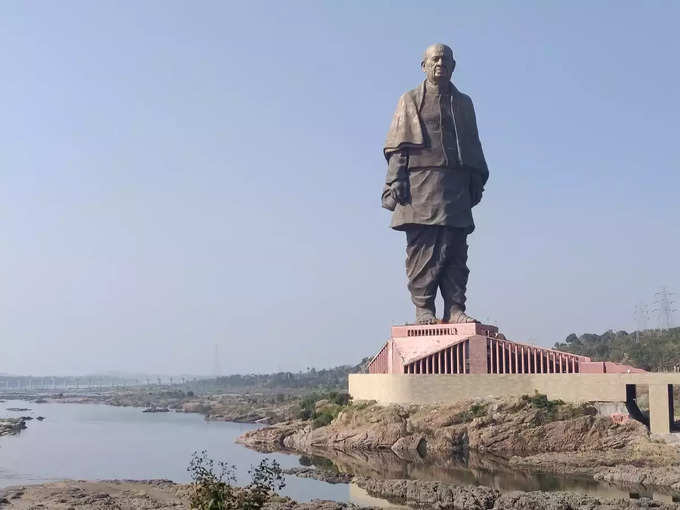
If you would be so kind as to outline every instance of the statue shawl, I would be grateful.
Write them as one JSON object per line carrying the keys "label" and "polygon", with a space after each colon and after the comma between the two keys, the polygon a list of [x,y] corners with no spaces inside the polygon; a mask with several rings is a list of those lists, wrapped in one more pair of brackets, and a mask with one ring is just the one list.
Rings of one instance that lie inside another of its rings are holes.
{"label": "statue shawl", "polygon": [[[425,85],[423,81],[417,88],[403,94],[399,100],[388,131],[383,151],[384,157],[389,160],[390,153],[403,149],[426,147],[419,113],[424,96]],[[460,92],[451,83],[451,90],[453,101],[454,117],[460,149],[460,158],[462,163],[476,170],[480,175],[483,184],[488,178],[488,171],[477,129],[476,118],[472,101],[469,96]]]}

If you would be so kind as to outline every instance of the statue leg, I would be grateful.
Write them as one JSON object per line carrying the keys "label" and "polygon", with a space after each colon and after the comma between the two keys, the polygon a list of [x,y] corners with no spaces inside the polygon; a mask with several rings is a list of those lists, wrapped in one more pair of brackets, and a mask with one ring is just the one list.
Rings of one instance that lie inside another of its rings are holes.
{"label": "statue leg", "polygon": [[442,273],[439,281],[439,285],[444,301],[444,307],[443,322],[457,323],[470,322],[477,322],[475,319],[465,314],[466,293],[469,271],[467,264],[468,250],[466,229],[460,228],[447,228],[445,236],[445,253]]}
{"label": "statue leg", "polygon": [[442,239],[445,228],[438,226],[414,225],[406,230],[407,243],[406,270],[408,281],[408,288],[411,294],[412,301],[416,308],[416,323],[421,324],[433,324],[437,322],[435,314],[435,300],[438,284],[438,279],[442,269]]}

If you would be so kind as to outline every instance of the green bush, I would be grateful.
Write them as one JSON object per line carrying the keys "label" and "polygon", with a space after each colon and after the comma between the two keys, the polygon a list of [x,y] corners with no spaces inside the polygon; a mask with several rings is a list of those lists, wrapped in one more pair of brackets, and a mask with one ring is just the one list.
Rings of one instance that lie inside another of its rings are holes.
{"label": "green bush", "polygon": [[217,463],[217,473],[214,459],[208,458],[206,450],[199,452],[194,452],[187,470],[191,473],[192,482],[191,486],[190,507],[197,510],[223,510],[236,508],[233,504],[235,497],[233,489],[229,482],[235,482],[235,467],[221,461]]}
{"label": "green bush", "polygon": [[486,415],[488,404],[486,403],[480,403],[476,402],[471,405],[469,409],[461,412],[454,416],[453,423],[467,423],[471,421],[475,418],[481,417]]}
{"label": "green bush", "polygon": [[281,468],[277,461],[264,458],[257,467],[249,471],[253,481],[247,486],[240,501],[240,507],[244,510],[260,510],[271,497],[275,491],[283,489],[285,484]]}
{"label": "green bush", "polygon": [[316,416],[313,420],[313,428],[318,428],[330,424],[333,420],[335,416],[325,412],[316,415]]}
{"label": "green bush", "polygon": [[[334,419],[335,419],[343,407],[347,406],[351,399],[350,395],[346,393],[330,392],[328,393],[315,393],[305,396],[300,403],[300,409],[298,412],[298,418],[304,420],[313,420],[313,428],[316,428],[327,425]],[[328,400],[330,404],[317,412],[316,403],[322,400]]]}
{"label": "green bush", "polygon": [[558,415],[558,411],[561,406],[565,405],[565,402],[561,400],[548,400],[547,395],[536,392],[533,396],[527,395],[523,395],[521,398],[522,401],[527,403],[535,409],[540,410],[543,418],[548,421],[551,421],[556,419]]}
{"label": "green bush", "polygon": [[349,401],[351,400],[351,396],[347,393],[330,392],[328,395],[328,400],[337,405],[344,406],[348,405]]}
{"label": "green bush", "polygon": [[251,483],[244,488],[238,488],[231,485],[235,480],[235,467],[221,461],[216,463],[208,457],[206,451],[194,452],[187,470],[191,473],[190,508],[194,510],[259,510],[269,501],[276,491],[281,489],[286,485],[278,462],[264,458],[259,465],[249,471],[252,479]]}

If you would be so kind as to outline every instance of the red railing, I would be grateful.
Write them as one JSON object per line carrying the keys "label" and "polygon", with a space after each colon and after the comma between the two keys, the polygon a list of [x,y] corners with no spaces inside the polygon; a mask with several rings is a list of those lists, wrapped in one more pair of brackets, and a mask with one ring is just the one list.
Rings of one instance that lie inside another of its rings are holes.
{"label": "red railing", "polygon": [[463,341],[439,351],[423,357],[404,365],[403,370],[405,374],[464,374],[469,373],[469,339]]}
{"label": "red railing", "polygon": [[571,354],[538,347],[530,346],[493,338],[487,338],[487,374],[502,374],[575,373],[579,373],[579,357]]}
{"label": "red railing", "polygon": [[370,363],[368,369],[369,373],[376,374],[384,374],[388,373],[388,356],[389,352],[388,348],[388,342],[383,347]]}

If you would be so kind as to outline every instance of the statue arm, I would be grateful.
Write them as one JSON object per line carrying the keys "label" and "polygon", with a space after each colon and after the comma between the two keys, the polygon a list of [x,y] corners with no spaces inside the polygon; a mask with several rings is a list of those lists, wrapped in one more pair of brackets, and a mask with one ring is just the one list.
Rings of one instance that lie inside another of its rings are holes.
{"label": "statue arm", "polygon": [[405,148],[397,151],[391,152],[388,156],[388,166],[385,184],[385,189],[388,190],[395,202],[403,205],[409,201],[408,159],[408,152]]}
{"label": "statue arm", "polygon": [[469,167],[471,174],[471,180],[470,189],[472,201],[472,206],[476,205],[481,201],[485,185],[489,177],[488,167],[485,160],[479,136],[474,106],[470,98],[470,106],[469,110],[471,119],[472,132],[474,143],[480,156],[480,160],[478,165]]}
{"label": "statue arm", "polygon": [[389,154],[387,174],[385,184],[389,185],[398,180],[406,180],[408,177],[408,153],[406,149],[395,151]]}

